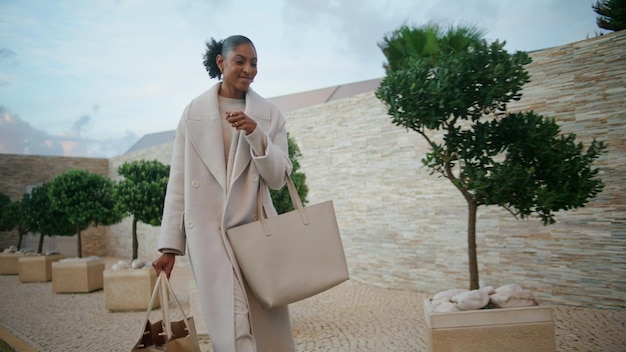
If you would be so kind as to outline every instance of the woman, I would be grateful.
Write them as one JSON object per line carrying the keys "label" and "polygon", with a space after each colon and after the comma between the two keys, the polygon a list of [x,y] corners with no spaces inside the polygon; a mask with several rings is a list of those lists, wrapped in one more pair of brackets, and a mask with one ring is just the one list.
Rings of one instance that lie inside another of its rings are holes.
{"label": "woman", "polygon": [[260,179],[267,185],[262,191],[264,208],[269,217],[276,214],[267,186],[279,189],[284,185],[286,172],[291,172],[292,165],[289,161],[284,116],[278,108],[257,94],[249,87],[257,73],[257,55],[253,43],[246,37],[237,35],[218,42],[212,38],[206,45],[204,64],[211,78],[222,78],[220,82],[191,102],[184,111],[176,133],[158,248],[162,255],[152,263],[158,273],[163,271],[170,277],[177,255],[184,255],[187,247],[200,298],[201,306],[211,342],[216,352],[281,351],[294,351],[288,308],[263,309],[246,286],[225,232],[229,228],[254,221],[256,217],[258,187]]}

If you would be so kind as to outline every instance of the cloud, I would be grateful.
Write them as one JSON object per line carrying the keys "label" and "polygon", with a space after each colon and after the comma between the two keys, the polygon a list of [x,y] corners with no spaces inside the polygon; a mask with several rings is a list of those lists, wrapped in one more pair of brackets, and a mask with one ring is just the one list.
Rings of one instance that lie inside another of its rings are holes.
{"label": "cloud", "polygon": [[[10,154],[70,156],[81,157],[105,157],[123,154],[137,141],[139,135],[127,129],[121,137],[108,137],[99,139],[86,137],[84,133],[88,130],[88,126],[92,120],[91,116],[86,114],[81,116],[73,122],[71,129],[57,134],[52,134],[34,127],[27,122],[21,119],[19,115],[12,113],[4,106],[0,105],[0,153]],[[96,104],[93,111],[100,109]]]}
{"label": "cloud", "polygon": [[8,154],[25,154],[48,155],[63,155],[63,148],[55,136],[50,135],[46,132],[33,127],[28,123],[22,120],[18,115],[10,113],[4,106],[0,105],[0,152]]}

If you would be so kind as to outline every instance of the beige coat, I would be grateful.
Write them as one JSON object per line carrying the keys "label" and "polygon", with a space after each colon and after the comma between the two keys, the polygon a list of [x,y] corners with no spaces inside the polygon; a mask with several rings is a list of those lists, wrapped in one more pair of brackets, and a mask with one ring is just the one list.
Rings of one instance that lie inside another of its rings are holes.
{"label": "beige coat", "polygon": [[[268,186],[277,190],[284,185],[284,174],[291,171],[284,117],[278,108],[251,90],[246,93],[245,113],[256,121],[267,142],[265,155],[255,156],[242,131],[238,135],[238,145],[235,153],[230,185],[226,185],[226,168],[222,130],[218,102],[219,83],[192,101],[185,109],[176,132],[163,218],[158,244],[159,249],[173,249],[184,255],[187,248],[198,290],[203,314],[212,344],[217,352],[235,352],[234,331],[234,273],[244,282],[225,232],[229,228],[252,221],[256,216],[256,199],[260,176]],[[292,334],[288,308],[262,309],[249,289],[247,295],[250,311],[252,332],[257,342],[258,352],[267,352],[294,351]],[[264,209],[269,214],[276,214],[267,187],[263,191]]]}

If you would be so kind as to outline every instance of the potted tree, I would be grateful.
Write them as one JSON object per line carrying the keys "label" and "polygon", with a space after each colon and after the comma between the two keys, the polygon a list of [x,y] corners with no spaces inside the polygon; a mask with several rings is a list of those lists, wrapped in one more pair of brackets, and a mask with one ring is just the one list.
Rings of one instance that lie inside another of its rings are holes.
{"label": "potted tree", "polygon": [[[482,32],[471,26],[450,27],[446,32],[434,24],[419,28],[402,27],[385,38],[379,45],[388,61],[385,66],[387,73],[375,94],[386,106],[393,123],[420,134],[431,148],[422,161],[433,173],[449,180],[463,196],[468,205],[468,222],[469,290],[479,289],[478,267],[476,253],[476,215],[479,206],[497,205],[503,207],[516,217],[524,218],[537,214],[545,226],[554,223],[554,212],[582,207],[604,188],[593,164],[607,146],[594,139],[586,150],[573,134],[563,136],[555,121],[532,112],[507,113],[507,103],[520,99],[522,86],[530,80],[524,66],[532,61],[525,52],[508,53],[504,48],[504,42],[484,40]],[[466,345],[464,349],[485,351],[500,350],[516,351],[521,347],[535,351],[554,350],[554,335],[551,314],[547,319],[540,306],[538,321],[524,319],[511,322],[506,319],[479,316],[485,312],[461,312],[453,317],[432,314],[426,306],[427,322],[431,325],[432,339],[441,338],[430,345],[435,350],[451,350],[454,344]],[[512,335],[495,328],[490,322],[501,324],[517,324]],[[485,333],[485,346],[479,343],[479,333]],[[472,326],[472,322],[489,326],[486,330]],[[454,330],[453,321],[465,323]],[[500,342],[493,341],[496,336],[506,336]],[[434,130],[442,136],[437,138]]]}
{"label": "potted tree", "polygon": [[[143,266],[144,262],[138,258],[138,251],[139,245],[137,233],[137,223],[141,222],[153,226],[160,226],[162,217],[167,184],[169,176],[169,166],[155,160],[140,160],[124,163],[117,168],[118,174],[124,178],[116,183],[114,191],[117,206],[122,214],[132,216],[132,264],[118,268],[107,269],[104,273],[105,307],[112,311],[144,309],[148,306],[153,286],[156,280],[156,273],[151,266]],[[146,270],[123,270],[132,268]]]}
{"label": "potted tree", "polygon": [[67,220],[63,213],[51,207],[51,201],[48,193],[49,187],[49,183],[44,183],[33,188],[29,193],[25,193],[21,202],[25,226],[28,231],[35,233],[39,233],[39,238],[36,255],[29,255],[19,258],[19,277],[21,282],[33,282],[50,281],[52,278],[51,264],[63,258],[62,254],[56,253],[43,253],[44,236],[69,236],[73,235],[73,227]]}
{"label": "potted tree", "polygon": [[49,194],[51,202],[51,208],[63,214],[67,222],[72,225],[73,231],[77,236],[77,246],[78,258],[68,258],[53,265],[52,270],[53,291],[57,293],[70,292],[91,292],[103,287],[103,273],[105,264],[103,259],[93,256],[83,258],[81,232],[91,226],[115,224],[121,220],[121,215],[117,210],[113,196],[113,181],[101,175],[82,170],[71,170],[54,178],[50,183]]}
{"label": "potted tree", "polygon": [[20,201],[11,201],[9,197],[4,194],[0,194],[0,231],[10,232],[17,227],[18,229],[18,241],[17,246],[11,246],[2,250],[0,254],[0,275],[17,275],[19,272],[19,264],[18,259],[25,254],[20,252],[23,235],[27,233],[22,223],[22,220],[20,206]]}
{"label": "potted tree", "polygon": [[63,174],[57,176],[50,182],[49,193],[51,201],[51,207],[64,214],[68,222],[73,225],[77,238],[77,246],[78,258],[82,257],[82,241],[81,232],[90,226],[111,225],[121,221],[121,215],[115,205],[113,194],[114,182],[104,176],[82,170],[71,170]]}

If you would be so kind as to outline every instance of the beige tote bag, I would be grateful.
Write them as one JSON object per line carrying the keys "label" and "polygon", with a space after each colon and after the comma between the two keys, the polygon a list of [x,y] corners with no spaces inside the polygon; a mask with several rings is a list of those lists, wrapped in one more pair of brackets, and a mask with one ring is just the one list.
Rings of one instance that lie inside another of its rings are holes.
{"label": "beige tote bag", "polygon": [[287,173],[287,186],[295,210],[272,217],[266,217],[262,207],[261,191],[265,185],[260,181],[257,202],[258,221],[232,228],[226,231],[243,275],[259,302],[266,308],[286,305],[320,293],[349,279],[349,274],[332,201],[328,201],[310,206],[303,207],[292,179]]}

